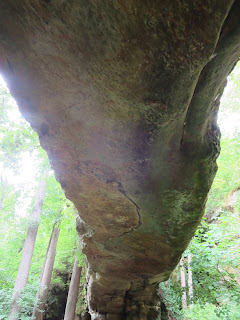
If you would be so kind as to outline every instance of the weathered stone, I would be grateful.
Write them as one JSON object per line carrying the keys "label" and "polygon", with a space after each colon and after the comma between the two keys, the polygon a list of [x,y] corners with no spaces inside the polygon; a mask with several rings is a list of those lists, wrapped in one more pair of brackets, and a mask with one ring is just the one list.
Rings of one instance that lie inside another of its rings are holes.
{"label": "weathered stone", "polygon": [[216,171],[216,158],[219,152],[219,134],[216,122],[216,114],[227,76],[234,66],[240,55],[240,5],[238,1],[225,0],[147,1],[122,0],[116,1],[50,0],[46,1],[14,0],[0,2],[0,69],[22,113],[38,133],[42,146],[47,152],[56,175],[67,195],[75,204],[79,212],[79,232],[89,266],[89,303],[92,319],[120,317],[130,319],[158,319],[156,284],[168,278],[194,233],[203,213],[207,194]]}

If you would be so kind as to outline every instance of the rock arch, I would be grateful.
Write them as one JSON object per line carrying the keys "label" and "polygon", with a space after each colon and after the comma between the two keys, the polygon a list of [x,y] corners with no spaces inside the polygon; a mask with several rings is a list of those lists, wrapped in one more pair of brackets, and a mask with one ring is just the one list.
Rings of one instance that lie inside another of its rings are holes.
{"label": "rock arch", "polygon": [[93,319],[157,319],[159,308],[157,304],[157,283],[167,279],[179,260],[182,252],[187,246],[202,216],[207,194],[216,171],[216,159],[219,152],[219,134],[216,118],[219,103],[228,75],[233,68],[240,55],[240,6],[238,1],[228,0],[145,1],[125,0],[114,1],[54,0],[42,1],[17,0],[0,2],[0,70],[20,108],[22,113],[39,135],[42,146],[47,152],[54,170],[68,198],[74,202],[80,214],[78,227],[89,266],[89,307]]}

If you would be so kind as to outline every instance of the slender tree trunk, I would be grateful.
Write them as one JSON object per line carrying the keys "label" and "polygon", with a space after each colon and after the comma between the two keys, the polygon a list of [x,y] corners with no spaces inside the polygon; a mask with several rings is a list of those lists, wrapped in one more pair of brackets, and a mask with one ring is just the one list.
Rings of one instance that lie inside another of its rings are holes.
{"label": "slender tree trunk", "polygon": [[67,302],[65,312],[64,320],[74,320],[75,316],[76,305],[77,303],[78,295],[80,280],[82,268],[78,266],[78,260],[76,257],[75,260],[72,274],[69,291],[68,294]]}
{"label": "slender tree trunk", "polygon": [[181,258],[180,263],[181,268],[180,269],[181,280],[182,296],[182,307],[183,309],[187,309],[187,302],[186,285],[185,273],[184,262],[184,258]]}
{"label": "slender tree trunk", "polygon": [[39,182],[32,215],[25,242],[21,260],[16,281],[14,287],[11,305],[9,315],[9,320],[18,320],[18,315],[21,309],[20,305],[18,303],[19,298],[27,283],[28,276],[32,258],[35,243],[42,210],[42,207],[46,189],[48,170],[46,170],[43,177]]}
{"label": "slender tree trunk", "polygon": [[33,317],[35,317],[34,315],[36,314],[38,306],[39,296],[40,290],[42,283],[43,276],[46,263],[48,255],[49,255],[49,250],[51,243],[53,235],[53,232],[56,225],[56,222],[55,222],[52,229],[51,237],[50,237],[47,249],[45,256],[44,262],[42,268],[39,284],[39,289],[37,293],[35,298],[35,302],[33,310]]}
{"label": "slender tree trunk", "polygon": [[192,274],[191,265],[192,257],[190,253],[188,256],[188,281],[189,295],[189,299],[191,304],[192,304],[193,296],[193,289]]}
{"label": "slender tree trunk", "polygon": [[40,303],[38,307],[36,302],[33,311],[33,316],[37,320],[42,320],[43,318],[43,313],[45,309],[45,305],[47,298],[47,296],[49,289],[51,279],[56,252],[57,245],[59,234],[59,225],[55,224],[53,228],[52,235],[51,235],[49,247],[48,247],[41,277],[41,281],[39,291],[38,289],[37,297],[36,297],[39,301]]}

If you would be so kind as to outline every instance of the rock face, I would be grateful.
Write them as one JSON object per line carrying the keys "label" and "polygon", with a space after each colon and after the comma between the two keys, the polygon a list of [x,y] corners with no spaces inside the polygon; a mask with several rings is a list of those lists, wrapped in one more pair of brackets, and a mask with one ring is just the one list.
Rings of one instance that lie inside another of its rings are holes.
{"label": "rock face", "polygon": [[121,0],[116,1],[102,0],[44,0],[11,0],[0,2],[0,69],[22,113],[39,135],[42,146],[47,151],[53,168],[68,198],[73,201],[79,212],[78,230],[81,236],[83,251],[87,256],[89,268],[88,277],[88,289],[89,309],[92,319],[156,319],[160,318],[156,283],[166,280],[178,262],[183,251],[187,246],[202,216],[207,194],[216,171],[216,158],[219,152],[219,132],[216,123],[216,116],[220,98],[228,75],[234,66],[240,54],[240,1],[222,0],[149,1]]}

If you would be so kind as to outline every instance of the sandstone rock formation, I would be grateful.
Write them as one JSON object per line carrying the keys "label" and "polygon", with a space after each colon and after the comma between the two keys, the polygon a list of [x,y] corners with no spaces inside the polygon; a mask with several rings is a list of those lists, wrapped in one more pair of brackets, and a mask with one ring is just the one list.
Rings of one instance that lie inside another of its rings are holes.
{"label": "sandstone rock formation", "polygon": [[157,319],[159,315],[157,284],[168,278],[190,240],[202,216],[207,194],[216,171],[216,158],[219,152],[219,131],[215,121],[220,98],[226,82],[226,78],[238,59],[240,52],[240,2],[231,0],[150,0],[146,1],[126,0],[40,0],[10,0],[0,2],[0,70],[20,108],[22,113],[39,135],[42,146],[47,152],[56,175],[68,197],[76,206],[80,215],[78,229],[81,235],[83,250],[87,257],[89,268],[88,294],[91,319]]}

